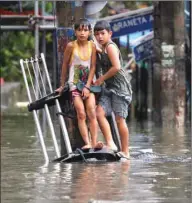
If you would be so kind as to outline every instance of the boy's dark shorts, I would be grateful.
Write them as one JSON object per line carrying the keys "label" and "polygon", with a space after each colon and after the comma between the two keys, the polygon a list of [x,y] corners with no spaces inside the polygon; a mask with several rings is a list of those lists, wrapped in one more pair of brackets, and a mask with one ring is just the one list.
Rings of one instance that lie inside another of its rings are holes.
{"label": "boy's dark shorts", "polygon": [[100,98],[99,99],[99,104],[104,110],[106,114],[106,116],[110,116],[112,112],[112,110],[115,114],[116,115],[125,118],[128,116],[128,107],[131,101],[131,97],[128,102],[128,100],[127,100],[123,97],[117,95],[112,92],[108,93],[110,94],[102,94]]}

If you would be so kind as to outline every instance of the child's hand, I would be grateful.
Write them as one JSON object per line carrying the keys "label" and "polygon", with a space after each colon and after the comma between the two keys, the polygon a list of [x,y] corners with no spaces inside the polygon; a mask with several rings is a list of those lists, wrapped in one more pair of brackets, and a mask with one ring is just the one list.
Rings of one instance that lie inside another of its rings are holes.
{"label": "child's hand", "polygon": [[96,47],[96,50],[98,53],[102,53],[102,49],[98,47]]}
{"label": "child's hand", "polygon": [[89,97],[90,91],[89,89],[84,87],[82,91],[82,97],[85,99]]}
{"label": "child's hand", "polygon": [[100,44],[99,46],[99,44],[95,38],[94,34],[93,37],[93,43],[94,43],[96,47],[96,51],[99,53],[102,53],[102,49]]}
{"label": "child's hand", "polygon": [[64,88],[65,87],[61,86],[59,88],[54,91],[57,92],[60,94],[61,94]]}
{"label": "child's hand", "polygon": [[94,85],[98,85],[99,86],[103,84],[104,80],[102,76],[101,76],[95,81]]}

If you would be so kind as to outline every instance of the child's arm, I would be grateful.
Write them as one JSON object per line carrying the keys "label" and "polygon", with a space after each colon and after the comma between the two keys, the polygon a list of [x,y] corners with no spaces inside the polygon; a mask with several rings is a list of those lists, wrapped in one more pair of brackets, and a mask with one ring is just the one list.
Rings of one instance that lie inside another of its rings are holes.
{"label": "child's arm", "polygon": [[61,75],[60,86],[61,84],[60,88],[62,89],[64,88],[67,72],[68,66],[70,62],[71,55],[73,50],[73,43],[71,42],[69,42],[66,47],[64,54],[64,56]]}
{"label": "child's arm", "polygon": [[117,49],[114,44],[109,44],[107,48],[106,49],[108,55],[111,62],[112,66],[105,74],[99,77],[95,83],[96,85],[100,85],[106,80],[112,77],[120,70],[121,66],[119,58],[119,53]]}
{"label": "child's arm", "polygon": [[102,53],[102,50],[99,44],[95,38],[94,34],[92,37],[92,38],[94,45],[95,43],[96,48],[96,52],[101,53]]}
{"label": "child's arm", "polygon": [[92,83],[94,75],[95,75],[96,65],[96,47],[94,43],[92,45],[92,51],[91,60],[90,69],[89,73],[88,80],[84,88],[83,87],[82,96],[86,98],[89,97],[91,83]]}
{"label": "child's arm", "polygon": [[96,66],[96,47],[94,43],[92,43],[92,48],[91,63],[90,70],[87,83],[86,84],[87,87],[90,88],[92,82],[95,74]]}

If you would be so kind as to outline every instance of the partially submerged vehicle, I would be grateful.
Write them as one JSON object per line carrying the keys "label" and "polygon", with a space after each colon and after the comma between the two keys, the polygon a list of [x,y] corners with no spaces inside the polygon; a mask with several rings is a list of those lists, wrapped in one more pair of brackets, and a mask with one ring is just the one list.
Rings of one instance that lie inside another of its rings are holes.
{"label": "partially submerged vehicle", "polygon": [[[20,63],[25,84],[29,101],[28,110],[33,113],[34,120],[36,125],[37,132],[42,149],[45,160],[48,164],[49,158],[44,139],[43,131],[41,127],[40,119],[38,115],[39,111],[45,111],[46,118],[50,131],[55,149],[56,157],[53,161],[60,162],[79,162],[81,161],[86,162],[93,159],[101,161],[119,161],[120,159],[117,153],[112,150],[106,148],[98,149],[95,148],[91,149],[81,149],[83,143],[76,143],[72,146],[73,139],[78,139],[70,136],[70,126],[65,122],[70,123],[67,121],[75,122],[76,118],[75,110],[71,106],[70,96],[69,89],[66,87],[61,95],[54,91],[51,82],[45,59],[44,55],[45,54],[41,53],[40,57],[35,56],[35,57],[30,59],[20,60]],[[60,149],[58,143],[58,135],[56,135],[50,111],[50,106],[55,106],[55,112],[58,117],[59,122],[61,130],[60,135],[60,143],[62,143]],[[108,118],[111,127],[113,138],[119,150],[120,148],[120,142],[114,115],[113,115]],[[73,125],[77,130],[77,126]]]}

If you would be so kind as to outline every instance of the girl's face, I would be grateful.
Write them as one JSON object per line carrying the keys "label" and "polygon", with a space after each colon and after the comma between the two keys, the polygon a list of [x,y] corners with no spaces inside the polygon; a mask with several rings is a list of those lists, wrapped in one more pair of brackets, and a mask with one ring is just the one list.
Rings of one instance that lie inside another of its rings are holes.
{"label": "girl's face", "polygon": [[99,44],[102,44],[100,45],[105,46],[109,41],[111,39],[112,33],[111,31],[108,31],[106,29],[99,31],[95,31],[95,34],[94,32],[95,37]]}
{"label": "girl's face", "polygon": [[90,31],[88,27],[89,26],[81,25],[80,25],[78,29],[75,30],[75,34],[77,38],[77,40],[81,41],[85,41],[88,40],[89,34],[90,36]]}

